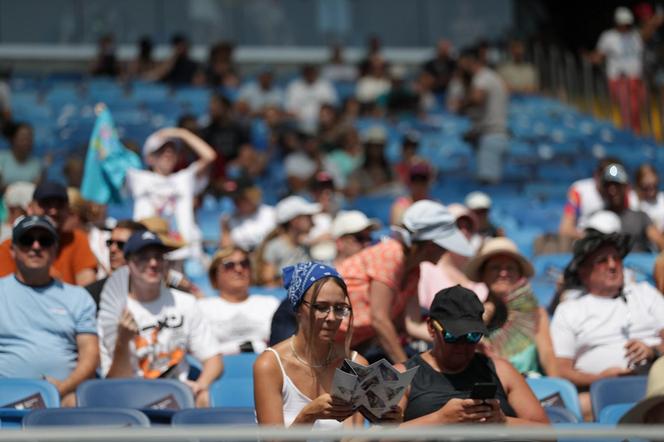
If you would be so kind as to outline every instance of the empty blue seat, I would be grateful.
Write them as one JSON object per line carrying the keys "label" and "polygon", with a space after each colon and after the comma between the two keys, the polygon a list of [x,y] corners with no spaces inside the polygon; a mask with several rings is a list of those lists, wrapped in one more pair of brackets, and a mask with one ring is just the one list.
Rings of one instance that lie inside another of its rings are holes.
{"label": "empty blue seat", "polygon": [[240,354],[226,355],[224,357],[224,370],[223,377],[228,379],[233,378],[247,378],[251,379],[253,375],[253,365],[258,355],[255,353],[238,353]]}
{"label": "empty blue seat", "polygon": [[544,278],[555,281],[559,275],[561,275],[567,265],[571,260],[572,256],[571,253],[560,253],[556,254],[538,255],[532,259],[532,263],[535,270],[535,274],[537,277]]}
{"label": "empty blue seat", "polygon": [[249,408],[254,408],[253,381],[253,377],[235,377],[233,378],[222,376],[222,378],[214,382],[210,388],[210,405],[214,407]]}
{"label": "empty blue seat", "polygon": [[637,402],[642,399],[645,395],[647,383],[647,376],[627,376],[623,377],[607,378],[593,382],[590,387],[590,392],[593,414],[597,420],[600,416],[603,409],[608,406],[616,404]]}
{"label": "empty blue seat", "polygon": [[654,253],[630,253],[625,257],[624,266],[634,272],[634,275],[637,281],[646,281],[654,284],[653,270],[655,261],[658,255]]}
{"label": "empty blue seat", "polygon": [[177,380],[165,379],[149,379],[136,378],[132,379],[98,379],[85,381],[77,388],[76,393],[77,402],[80,407],[123,407],[140,409],[154,422],[169,422],[173,414],[178,410],[194,407],[194,399],[191,389],[185,384]]}
{"label": "empty blue seat", "polygon": [[601,411],[599,417],[598,422],[604,424],[617,424],[624,415],[632,408],[637,404],[634,403],[622,403],[605,406]]}
{"label": "empty blue seat", "polygon": [[256,425],[255,413],[253,408],[241,408],[219,407],[214,408],[194,409],[190,409],[179,411],[173,416],[172,423],[173,426],[191,425],[221,425],[236,424],[243,425]]}
{"label": "empty blue seat", "polygon": [[[55,386],[47,381],[39,379],[22,379],[0,378],[0,408],[18,408],[60,407],[60,396]],[[26,404],[18,405],[17,402],[23,402],[27,400],[33,401],[35,405],[31,407]],[[42,405],[36,405],[41,402]]]}
{"label": "empty blue seat", "polygon": [[533,391],[536,397],[541,401],[558,393],[561,397],[566,409],[570,411],[581,421],[582,417],[580,404],[576,387],[569,381],[565,379],[552,377],[543,377],[539,378],[529,378],[526,380],[528,384]]}
{"label": "empty blue seat", "polygon": [[150,422],[146,415],[137,410],[126,408],[54,408],[46,409],[36,410],[28,414],[23,420],[23,427],[54,426],[101,426],[124,427],[150,427]]}

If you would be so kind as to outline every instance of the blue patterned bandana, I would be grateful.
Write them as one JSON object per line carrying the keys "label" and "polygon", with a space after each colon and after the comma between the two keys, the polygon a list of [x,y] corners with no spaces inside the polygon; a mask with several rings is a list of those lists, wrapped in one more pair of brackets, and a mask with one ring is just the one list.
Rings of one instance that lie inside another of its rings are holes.
{"label": "blue patterned bandana", "polygon": [[287,295],[293,309],[296,310],[308,289],[317,281],[323,278],[329,277],[333,277],[343,282],[343,280],[339,273],[332,267],[320,263],[312,262],[303,262],[295,265],[286,267],[282,269],[282,274],[284,286],[287,290]]}

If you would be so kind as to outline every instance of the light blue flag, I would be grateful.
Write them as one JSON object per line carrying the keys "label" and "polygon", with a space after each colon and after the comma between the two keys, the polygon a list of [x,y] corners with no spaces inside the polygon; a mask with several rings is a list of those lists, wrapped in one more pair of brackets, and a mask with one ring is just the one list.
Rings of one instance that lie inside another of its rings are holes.
{"label": "light blue flag", "polygon": [[121,143],[110,112],[106,106],[100,105],[96,121],[90,139],[85,164],[81,190],[82,197],[87,200],[102,204],[106,204],[110,202],[120,202],[122,198],[120,193],[125,177],[128,168],[142,168],[140,157]]}

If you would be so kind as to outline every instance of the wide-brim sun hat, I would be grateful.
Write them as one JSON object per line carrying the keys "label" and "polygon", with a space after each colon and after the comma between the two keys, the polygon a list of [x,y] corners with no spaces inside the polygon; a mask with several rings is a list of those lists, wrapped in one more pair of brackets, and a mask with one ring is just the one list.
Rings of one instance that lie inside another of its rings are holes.
{"label": "wide-brim sun hat", "polygon": [[169,229],[168,221],[166,219],[156,216],[143,219],[138,221],[150,231],[158,235],[164,246],[172,250],[178,249],[185,246],[186,242],[180,238],[176,237]]}
{"label": "wide-brim sun hat", "polygon": [[321,212],[322,208],[319,203],[312,203],[299,196],[290,196],[279,201],[275,208],[275,216],[278,224],[284,224],[301,215],[314,215]]}
{"label": "wide-brim sun hat", "polygon": [[468,278],[474,281],[481,281],[481,275],[483,267],[488,260],[496,256],[505,255],[515,260],[520,266],[522,275],[530,279],[534,274],[534,269],[532,265],[519,251],[515,243],[507,237],[495,237],[487,240],[478,253],[466,266],[465,273]]}
{"label": "wide-brim sun hat", "polygon": [[411,205],[404,213],[402,222],[404,227],[408,233],[408,242],[431,241],[448,251],[455,253],[459,255],[469,257],[474,254],[473,248],[468,240],[456,226],[454,215],[443,205],[437,202],[430,200],[420,200]]}
{"label": "wide-brim sun hat", "polygon": [[611,244],[616,247],[622,259],[631,251],[632,242],[629,236],[620,233],[604,234],[594,231],[590,231],[586,236],[574,242],[573,247],[573,256],[571,261],[566,267],[564,271],[564,279],[567,284],[578,285],[582,284],[578,276],[578,271],[580,266],[588,256],[606,244]]}

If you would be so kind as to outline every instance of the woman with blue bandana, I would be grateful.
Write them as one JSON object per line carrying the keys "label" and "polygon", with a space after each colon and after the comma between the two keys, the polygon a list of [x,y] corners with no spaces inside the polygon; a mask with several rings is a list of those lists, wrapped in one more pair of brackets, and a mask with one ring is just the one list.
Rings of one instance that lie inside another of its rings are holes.
{"label": "woman with blue bandana", "polygon": [[[342,365],[346,358],[366,366],[367,361],[356,352],[349,351],[352,333],[353,316],[345,282],[334,268],[319,263],[305,262],[283,268],[283,278],[289,301],[296,314],[298,329],[292,337],[268,349],[259,356],[254,366],[254,392],[257,420],[260,425],[310,425],[314,428],[335,429],[345,426],[362,425],[363,417],[353,411],[351,404],[332,397],[330,393],[335,370]],[[397,408],[383,416],[385,421],[400,421],[401,410]],[[344,340],[335,341],[342,322],[346,325],[346,335]]]}

